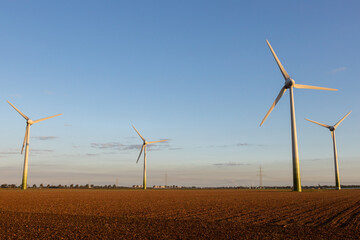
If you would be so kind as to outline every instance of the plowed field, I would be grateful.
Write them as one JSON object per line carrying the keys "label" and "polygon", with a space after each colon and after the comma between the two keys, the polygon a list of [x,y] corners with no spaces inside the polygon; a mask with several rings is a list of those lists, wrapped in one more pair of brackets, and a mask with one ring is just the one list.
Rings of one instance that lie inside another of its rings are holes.
{"label": "plowed field", "polygon": [[360,190],[343,190],[313,191],[298,193],[288,191],[216,190],[116,190],[52,190],[30,190],[25,191],[15,190],[0,190],[0,239],[280,239],[360,239]]}

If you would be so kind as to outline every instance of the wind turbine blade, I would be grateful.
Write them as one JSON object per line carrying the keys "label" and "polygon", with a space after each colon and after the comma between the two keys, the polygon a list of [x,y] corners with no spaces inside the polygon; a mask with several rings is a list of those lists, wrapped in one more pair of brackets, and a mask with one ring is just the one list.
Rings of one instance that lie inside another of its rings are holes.
{"label": "wind turbine blade", "polygon": [[263,119],[260,125],[261,126],[267,118],[274,108],[280,99],[286,91],[286,89],[284,86],[280,91],[277,97],[267,113]]}
{"label": "wind turbine blade", "polygon": [[55,115],[48,117],[40,119],[33,121],[33,123],[37,123],[51,118],[55,118],[54,117],[62,115],[63,114],[59,114]]}
{"label": "wind turbine blade", "polygon": [[321,87],[306,85],[296,84],[295,82],[294,86],[295,88],[304,89],[310,89],[323,90],[334,91],[338,91],[338,89],[329,88]]}
{"label": "wind turbine blade", "polygon": [[140,152],[140,153],[136,162],[137,164],[139,160],[141,155],[144,148],[144,146],[143,144]]}
{"label": "wind turbine blade", "polygon": [[133,125],[132,125],[135,131],[136,131],[143,141],[145,141],[145,140],[142,136]]}
{"label": "wind turbine blade", "polygon": [[285,80],[290,78],[289,74],[286,71],[282,65],[280,61],[277,56],[272,47],[268,41],[267,39],[266,41],[273,55],[273,57],[274,57],[281,72]]}
{"label": "wind turbine blade", "polygon": [[155,143],[168,141],[168,139],[164,140],[162,140],[149,142],[147,143],[150,144]]}
{"label": "wind turbine blade", "polygon": [[29,125],[27,125],[26,128],[24,139],[21,151],[21,155],[23,153],[24,147],[27,141],[28,131]]}
{"label": "wind turbine blade", "polygon": [[305,118],[305,120],[306,120],[319,125],[324,127],[328,128],[331,126],[324,124],[311,120]]}
{"label": "wind turbine blade", "polygon": [[17,112],[27,120],[29,120],[29,118],[18,109],[12,104],[8,101],[7,101]]}
{"label": "wind turbine blade", "polygon": [[334,125],[334,129],[335,128],[348,116],[352,111],[349,112],[340,120]]}

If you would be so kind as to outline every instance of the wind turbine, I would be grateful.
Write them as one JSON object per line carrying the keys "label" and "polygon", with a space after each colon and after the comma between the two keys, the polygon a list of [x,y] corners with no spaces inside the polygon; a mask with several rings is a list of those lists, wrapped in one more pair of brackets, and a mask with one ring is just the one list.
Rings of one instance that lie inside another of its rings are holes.
{"label": "wind turbine", "polygon": [[144,151],[144,161],[143,178],[143,188],[145,191],[146,187],[146,149],[147,145],[160,142],[164,142],[168,140],[161,140],[157,141],[147,142],[137,130],[133,125],[134,130],[138,133],[138,134],[143,141],[143,144],[140,153],[136,162],[137,164],[138,162],[143,151]]}
{"label": "wind turbine", "polygon": [[30,135],[30,126],[33,124],[52,118],[63,114],[59,114],[52,116],[40,119],[34,121],[30,119],[12,104],[8,101],[7,101],[18,113],[26,119],[27,123],[24,140],[23,143],[21,151],[21,155],[23,153],[24,147],[25,146],[24,166],[23,171],[22,186],[22,190],[26,190],[27,188],[27,181],[28,163],[29,143]]}
{"label": "wind turbine", "polygon": [[296,84],[294,80],[291,78],[282,65],[280,61],[269,43],[266,39],[266,41],[270,49],[285,80],[285,82],[274,102],[265,116],[262,121],[260,125],[261,126],[267,118],[274,108],[282,96],[283,96],[287,89],[289,89],[290,95],[290,106],[291,122],[292,144],[292,154],[293,176],[293,190],[301,193],[301,184],[299,164],[297,136],[296,128],[295,111],[294,105],[293,88],[310,89],[324,90],[337,91],[337,89],[328,88],[312,86],[306,85]]}
{"label": "wind turbine", "polygon": [[336,146],[335,131],[336,129],[339,125],[351,112],[350,110],[344,117],[338,121],[335,125],[331,126],[314,121],[310,120],[305,118],[305,120],[309,121],[324,127],[329,129],[331,133],[333,142],[334,157],[335,173],[335,181],[336,187],[339,191],[341,189],[340,182],[339,170],[338,163],[337,150]]}

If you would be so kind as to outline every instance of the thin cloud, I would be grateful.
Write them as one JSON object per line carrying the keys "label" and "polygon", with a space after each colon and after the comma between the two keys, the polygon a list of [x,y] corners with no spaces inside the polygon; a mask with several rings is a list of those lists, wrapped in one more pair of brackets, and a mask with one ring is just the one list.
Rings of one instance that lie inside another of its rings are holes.
{"label": "thin cloud", "polygon": [[[238,144],[233,144],[217,145],[211,145],[203,146],[206,148],[222,148],[237,147],[255,146],[264,146],[262,145],[257,145],[250,143],[236,143]],[[200,147],[200,148],[204,148],[202,147]]]}
{"label": "thin cloud", "polygon": [[247,163],[236,163],[230,162],[228,163],[217,163],[213,164],[214,166],[219,167],[229,167],[238,166],[242,166],[251,165]]}
{"label": "thin cloud", "polygon": [[347,68],[345,67],[340,67],[333,69],[329,72],[332,74],[335,74],[339,72],[341,72],[347,70]]}
{"label": "thin cloud", "polygon": [[182,150],[184,148],[176,147],[172,147],[168,148],[168,150]]}
{"label": "thin cloud", "polygon": [[300,161],[312,161],[310,162],[318,161],[322,161],[329,160],[329,158],[313,158],[309,159],[304,159]]}
{"label": "thin cloud", "polygon": [[89,156],[96,156],[100,154],[97,154],[87,153],[84,155]]}
{"label": "thin cloud", "polygon": [[[89,145],[93,148],[102,149],[108,149],[121,151],[134,150],[140,150],[142,145],[140,144],[123,144],[116,142],[110,142],[108,143],[92,143]],[[147,148],[150,151],[154,151],[168,148],[169,149],[170,149],[170,145],[168,144],[150,144],[152,145],[148,145]]]}
{"label": "thin cloud", "polygon": [[[32,155],[39,155],[52,153],[55,151],[48,149],[29,149],[29,154]],[[13,152],[4,152],[4,154],[20,154],[20,149],[19,151]],[[25,147],[24,150],[25,152]]]}
{"label": "thin cloud", "polygon": [[91,147],[94,148],[101,149],[105,149],[122,150],[128,150],[137,149],[141,148],[141,145],[137,144],[128,144],[128,145],[115,142],[111,142],[109,143],[91,143]]}
{"label": "thin cloud", "polygon": [[40,140],[51,140],[59,138],[56,136],[36,136],[34,137],[30,137],[32,138]]}
{"label": "thin cloud", "polygon": [[[30,154],[36,155],[40,154],[49,153],[55,152],[53,150],[49,149],[29,149]],[[16,155],[21,153],[21,149],[17,150],[12,150],[11,148],[11,150],[0,152],[0,155]],[[24,150],[25,152],[25,147]]]}
{"label": "thin cloud", "polygon": [[167,149],[169,150],[171,147],[171,145],[169,144],[167,144],[169,140],[169,139],[159,139],[162,140],[168,140],[167,142],[158,143],[149,145],[147,145],[148,150],[151,151],[156,151],[160,150]]}
{"label": "thin cloud", "polygon": [[4,152],[0,152],[0,155],[9,155],[18,154],[21,152],[19,151],[6,151]]}
{"label": "thin cloud", "polygon": [[247,143],[239,143],[235,145],[238,147],[245,146],[253,146],[253,144]]}
{"label": "thin cloud", "polygon": [[30,152],[35,154],[50,153],[55,152],[53,150],[47,149],[30,149]]}

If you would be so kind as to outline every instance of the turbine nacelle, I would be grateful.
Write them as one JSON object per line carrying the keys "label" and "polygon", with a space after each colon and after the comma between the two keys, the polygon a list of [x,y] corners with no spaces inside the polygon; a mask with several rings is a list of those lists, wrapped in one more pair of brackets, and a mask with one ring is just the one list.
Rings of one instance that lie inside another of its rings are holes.
{"label": "turbine nacelle", "polygon": [[27,119],[27,124],[31,125],[34,124],[34,121],[30,119],[28,121]]}
{"label": "turbine nacelle", "polygon": [[295,86],[295,81],[293,79],[289,78],[285,80],[285,84],[284,87],[285,89],[289,89],[291,87]]}
{"label": "turbine nacelle", "polygon": [[334,132],[336,128],[333,126],[329,126],[328,129],[332,132],[333,130]]}

